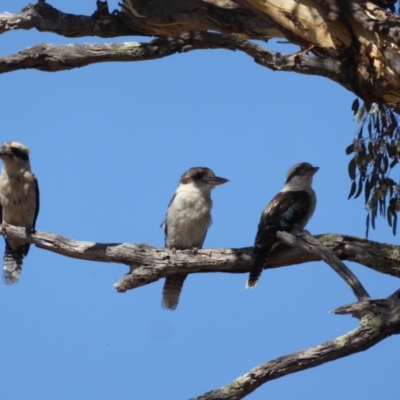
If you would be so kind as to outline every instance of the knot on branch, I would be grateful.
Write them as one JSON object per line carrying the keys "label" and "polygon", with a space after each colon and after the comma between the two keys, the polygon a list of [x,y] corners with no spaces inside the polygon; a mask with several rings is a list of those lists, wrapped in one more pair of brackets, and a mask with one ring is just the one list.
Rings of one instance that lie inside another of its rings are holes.
{"label": "knot on branch", "polygon": [[[379,317],[382,322],[386,325],[391,325],[393,326],[400,323],[400,289],[399,289],[388,297],[383,299],[363,299],[359,302],[346,305],[336,308],[332,313],[343,315],[349,314],[356,318],[361,319],[371,313]],[[398,332],[400,332],[399,328]]]}

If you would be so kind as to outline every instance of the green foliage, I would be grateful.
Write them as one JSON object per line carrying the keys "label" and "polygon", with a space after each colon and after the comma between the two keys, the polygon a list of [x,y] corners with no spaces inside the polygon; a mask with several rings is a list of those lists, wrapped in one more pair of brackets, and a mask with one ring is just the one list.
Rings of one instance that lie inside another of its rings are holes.
{"label": "green foliage", "polygon": [[400,184],[389,177],[394,166],[399,163],[400,151],[400,136],[399,115],[389,107],[382,105],[374,104],[367,110],[365,105],[360,108],[358,98],[353,102],[352,111],[361,124],[352,143],[346,149],[346,154],[353,156],[348,165],[349,176],[352,181],[348,198],[358,198],[364,190],[366,208],[368,213],[366,219],[366,234],[368,238],[369,226],[374,229],[377,215],[385,217],[394,235],[396,235],[397,223],[397,214],[400,209]]}

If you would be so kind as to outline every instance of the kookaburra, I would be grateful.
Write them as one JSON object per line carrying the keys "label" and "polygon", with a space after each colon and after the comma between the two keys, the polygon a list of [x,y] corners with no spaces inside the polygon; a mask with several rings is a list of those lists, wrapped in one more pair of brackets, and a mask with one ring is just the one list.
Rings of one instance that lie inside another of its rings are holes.
{"label": "kookaburra", "polygon": [[302,231],[313,214],[316,206],[316,196],[314,191],[311,186],[314,173],[318,171],[319,167],[313,167],[310,163],[303,162],[293,166],[287,173],[287,179],[284,187],[270,202],[262,212],[255,241],[254,248],[255,261],[253,265],[247,282],[246,287],[254,287],[256,284],[263,270],[265,260],[273,249],[280,243],[276,235],[277,231],[285,231],[293,234]]}
{"label": "kookaburra", "polygon": [[[208,228],[212,224],[211,212],[212,206],[211,191],[217,185],[227,183],[227,179],[215,176],[213,171],[204,167],[195,167],[190,169],[183,174],[177,189],[169,204],[165,221],[163,223],[165,230],[165,246],[172,250],[173,255],[178,250],[191,249],[193,253],[202,248]],[[162,299],[162,307],[168,309],[174,310],[177,306],[184,281],[188,275],[185,274],[178,274],[166,278],[163,290]]]}
{"label": "kookaburra", "polygon": [[[34,230],[39,208],[39,192],[37,179],[32,173],[29,158],[29,149],[25,146],[17,142],[4,142],[1,147],[0,152],[0,157],[3,162],[3,167],[0,178],[0,220],[3,227],[8,224],[23,227],[30,233]],[[30,244],[20,242],[14,239],[5,239],[5,249],[3,271],[3,275],[5,283],[10,284],[17,282],[20,276],[23,259],[28,253]]]}

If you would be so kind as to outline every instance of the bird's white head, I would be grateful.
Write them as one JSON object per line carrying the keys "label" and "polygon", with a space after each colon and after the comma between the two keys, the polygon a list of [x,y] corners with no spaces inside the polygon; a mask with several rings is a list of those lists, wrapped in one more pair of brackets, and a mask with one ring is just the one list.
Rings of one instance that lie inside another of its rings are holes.
{"label": "bird's white head", "polygon": [[290,168],[287,174],[287,178],[285,186],[285,190],[304,190],[311,187],[313,175],[319,170],[319,167],[315,167],[310,164],[311,163],[303,162],[297,164]]}
{"label": "bird's white head", "polygon": [[5,165],[12,165],[10,164],[18,165],[22,167],[25,166],[29,166],[29,148],[18,142],[13,141],[11,142],[3,142],[0,149],[0,157]]}
{"label": "bird's white head", "polygon": [[207,188],[210,190],[216,186],[228,182],[228,179],[223,178],[216,176],[212,170],[208,168],[204,167],[192,167],[182,175],[180,182],[181,185],[186,185],[191,184],[205,189]]}

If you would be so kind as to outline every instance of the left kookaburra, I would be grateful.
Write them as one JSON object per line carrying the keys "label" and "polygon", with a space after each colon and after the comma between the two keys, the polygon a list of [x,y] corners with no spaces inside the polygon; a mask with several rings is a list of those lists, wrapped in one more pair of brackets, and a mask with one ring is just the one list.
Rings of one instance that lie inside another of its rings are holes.
{"label": "left kookaburra", "polygon": [[304,162],[295,165],[287,172],[287,179],[284,188],[271,200],[262,213],[258,227],[258,231],[255,240],[254,249],[255,261],[253,265],[247,282],[246,287],[254,287],[261,275],[264,265],[265,259],[276,246],[280,243],[276,235],[277,231],[285,231],[293,234],[302,231],[313,214],[316,206],[316,196],[314,191],[311,186],[314,173],[318,171],[319,167],[314,167],[308,163]]}
{"label": "left kookaburra", "polygon": [[[211,212],[212,206],[211,191],[217,185],[227,183],[227,179],[215,176],[214,172],[208,168],[202,167],[194,167],[185,172],[182,177],[173,197],[169,204],[165,221],[163,222],[165,229],[165,246],[172,250],[173,255],[178,250],[191,249],[193,253],[202,248],[208,228],[212,224]],[[162,299],[162,307],[168,309],[174,310],[177,306],[184,281],[188,275],[185,274],[178,274],[166,278],[163,290]]]}
{"label": "left kookaburra", "polygon": [[[37,179],[32,173],[29,158],[29,149],[25,146],[17,142],[4,142],[1,147],[0,156],[3,162],[3,167],[0,178],[0,220],[3,227],[8,224],[23,227],[29,232],[34,230],[39,208],[39,192]],[[20,276],[23,259],[28,253],[30,244],[20,242],[14,239],[5,239],[5,249],[3,271],[3,277],[6,284],[11,284],[17,282]]]}

